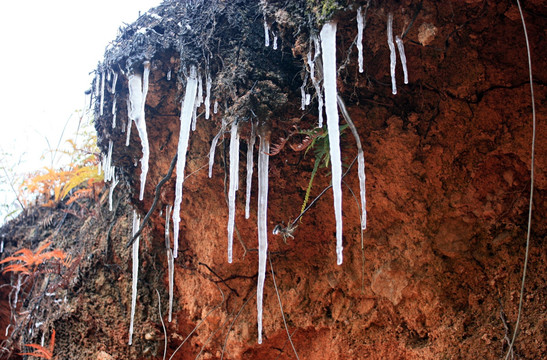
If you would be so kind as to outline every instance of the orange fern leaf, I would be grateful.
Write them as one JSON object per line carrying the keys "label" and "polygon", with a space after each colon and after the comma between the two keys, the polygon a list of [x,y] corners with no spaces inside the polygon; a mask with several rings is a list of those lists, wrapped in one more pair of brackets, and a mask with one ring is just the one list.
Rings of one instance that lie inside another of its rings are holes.
{"label": "orange fern leaf", "polygon": [[14,264],[7,266],[2,272],[3,274],[9,272],[15,272],[15,273],[19,272],[23,274],[28,275],[30,274],[30,270],[25,265],[19,264]]}
{"label": "orange fern leaf", "polygon": [[55,330],[53,330],[49,348],[46,348],[40,345],[36,344],[27,344],[23,345],[32,348],[37,350],[32,353],[19,353],[19,355],[25,355],[37,357],[47,359],[52,359],[53,357],[53,353],[55,341]]}

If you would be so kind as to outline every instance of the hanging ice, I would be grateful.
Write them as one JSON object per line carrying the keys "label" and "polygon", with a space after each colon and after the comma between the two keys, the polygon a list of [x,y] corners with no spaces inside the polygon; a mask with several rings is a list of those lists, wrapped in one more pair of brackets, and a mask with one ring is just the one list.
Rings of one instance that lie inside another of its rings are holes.
{"label": "hanging ice", "polygon": [[[310,74],[313,85],[316,91],[316,95],[318,100],[318,127],[323,127],[323,99],[320,85],[319,81],[315,75],[315,62],[318,58],[320,54],[320,48],[319,41],[316,36],[312,36],[313,41],[315,50],[315,54],[312,60],[311,55],[311,49],[308,53],[308,62],[310,66]],[[310,49],[311,45],[310,43]]]}
{"label": "hanging ice", "polygon": [[230,166],[229,173],[230,171],[228,200],[229,214],[228,223],[228,262],[232,264],[233,252],[233,237],[235,218],[236,207],[235,203],[236,195],[236,191],[238,187],[239,179],[239,142],[238,125],[236,121],[234,121],[231,128],[230,147]]}
{"label": "hanging ice", "polygon": [[343,235],[342,212],[342,192],[341,188],[342,170],[340,147],[339,121],[337,103],[336,74],[336,34],[337,24],[332,21],[323,25],[320,35],[321,39],[323,65],[323,69],[325,96],[325,106],[326,112],[332,174],[332,183],[336,224],[336,243],[337,265],[342,264],[343,258],[342,233]]}
{"label": "hanging ice", "polygon": [[113,116],[112,124],[112,128],[116,128],[116,101],[117,99],[115,95],[113,98],[112,112]]}
{"label": "hanging ice", "polygon": [[269,29],[270,29],[266,19],[266,15],[264,15],[264,23],[265,41],[265,47],[269,47],[270,43],[269,33]]}
{"label": "hanging ice", "polygon": [[277,46],[278,38],[277,34],[274,34],[273,45],[273,50],[277,50]]}
{"label": "hanging ice", "polygon": [[173,257],[176,258],[178,254],[178,245],[180,214],[180,208],[182,200],[182,191],[184,179],[184,173],[186,161],[186,155],[188,146],[191,122],[192,115],[195,107],[195,103],[197,87],[197,71],[195,66],[191,66],[190,75],[187,81],[184,102],[182,106],[180,118],[180,129],[177,153],[178,155],[176,167],[176,171],[177,175],[175,189],[175,198],[173,210],[173,232],[174,234]]}
{"label": "hanging ice", "polygon": [[252,184],[252,180],[254,164],[254,147],[256,135],[256,128],[255,124],[251,124],[252,126],[251,131],[251,135],[247,143],[248,146],[247,151],[247,161],[246,166],[247,170],[246,183],[246,198],[245,217],[247,220],[250,216],[250,203]]}
{"label": "hanging ice", "polygon": [[393,40],[393,32],[392,28],[393,18],[393,14],[389,12],[388,16],[387,27],[387,39],[390,52],[390,70],[392,85],[392,92],[394,95],[397,94],[396,79],[395,75],[396,63],[396,57],[395,46]]}
{"label": "hanging ice", "polygon": [[111,163],[113,147],[113,141],[109,139],[109,144],[107,156],[105,160],[105,162],[103,166],[104,172],[104,177],[105,181],[110,181],[111,177]]}
{"label": "hanging ice", "polygon": [[173,290],[174,286],[174,264],[173,253],[170,246],[170,236],[169,231],[171,211],[171,204],[166,207],[165,232],[165,242],[167,255],[168,267],[169,304],[168,319],[170,323],[172,320]]}
{"label": "hanging ice", "polygon": [[109,192],[109,211],[112,211],[113,209],[112,203],[113,201],[113,196],[114,190],[117,185],[119,181],[115,173],[115,168],[116,167],[112,166],[112,177],[111,184]]}
{"label": "hanging ice", "polygon": [[396,39],[397,46],[399,51],[400,59],[402,64],[404,76],[404,84],[408,84],[408,77],[407,66],[406,57],[405,53],[403,40],[397,35],[395,39]]}
{"label": "hanging ice", "polygon": [[209,119],[210,117],[210,97],[211,93],[212,81],[210,75],[211,74],[207,74],[206,87],[205,110],[205,119]]}
{"label": "hanging ice", "polygon": [[[130,142],[131,130],[132,124],[132,120],[129,116],[128,118],[127,124],[126,139],[126,144],[125,142],[126,147],[129,146]],[[127,104],[128,114],[130,114],[131,108],[130,102],[131,101],[127,100]]]}
{"label": "hanging ice", "polygon": [[196,107],[199,107],[203,102],[203,86],[201,73],[198,73],[198,86],[196,103]]}
{"label": "hanging ice", "polygon": [[149,146],[145,118],[145,105],[148,88],[148,83],[150,67],[150,62],[148,61],[143,62],[144,69],[142,77],[138,74],[130,75],[129,80],[129,92],[130,108],[129,119],[135,122],[139,135],[141,141],[143,157],[141,159],[141,174],[140,178],[141,182],[139,197],[140,201],[143,199],[148,168],[149,156]]}
{"label": "hanging ice", "polygon": [[257,285],[257,312],[258,334],[258,343],[262,344],[262,329],[263,307],[263,297],[265,277],[268,243],[267,236],[268,232],[267,227],[267,213],[268,191],[268,171],[270,146],[268,134],[261,133],[260,138],[260,142],[258,158],[258,201],[257,218],[259,253],[258,280]]}
{"label": "hanging ice", "polygon": [[216,114],[218,113],[218,102],[219,101],[215,100],[213,109],[213,113]]}
{"label": "hanging ice", "polygon": [[104,70],[101,74],[101,79],[100,98],[100,116],[104,115],[103,114],[104,106],[104,97],[105,79],[105,75]]}
{"label": "hanging ice", "polygon": [[[138,273],[139,265],[139,261],[138,257],[140,237],[137,237],[132,246],[132,287],[131,308],[130,321],[129,336],[129,340],[128,344],[132,346],[132,340],[134,325],[134,319],[136,303],[137,293]],[[140,225],[140,218],[134,209],[133,214],[133,229],[132,234],[134,235],[137,231]]]}
{"label": "hanging ice", "polygon": [[115,94],[118,77],[118,73],[117,72],[113,72],[113,79],[111,91],[112,94]]}
{"label": "hanging ice", "polygon": [[362,12],[362,8],[361,5],[358,9],[357,14],[357,29],[358,27],[357,44],[358,57],[359,73],[363,73],[364,69],[363,68],[363,44],[362,46],[363,36],[364,22]]}
{"label": "hanging ice", "polygon": [[301,86],[301,110],[305,110],[306,102],[306,93],[305,89],[307,82],[308,78],[308,74],[307,71],[302,85]]}
{"label": "hanging ice", "polygon": [[171,79],[171,69],[169,69],[167,74],[166,77],[167,81],[170,81]]}
{"label": "hanging ice", "polygon": [[212,176],[212,170],[214,163],[214,158],[215,154],[216,146],[220,137],[224,133],[226,125],[224,119],[222,119],[222,123],[220,131],[217,134],[213,139],[211,145],[209,153],[209,170],[208,175],[210,179]]}

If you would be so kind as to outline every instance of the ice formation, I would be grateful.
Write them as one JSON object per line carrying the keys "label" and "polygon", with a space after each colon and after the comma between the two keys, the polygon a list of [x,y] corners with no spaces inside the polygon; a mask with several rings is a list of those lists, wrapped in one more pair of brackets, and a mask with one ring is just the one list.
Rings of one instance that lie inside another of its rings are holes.
{"label": "ice formation", "polygon": [[266,266],[268,242],[267,237],[267,213],[268,191],[268,173],[270,144],[267,134],[262,133],[260,136],[260,142],[258,158],[258,201],[257,218],[259,254],[258,279],[257,286],[257,311],[258,333],[258,343],[262,344],[262,329],[263,307],[263,298]]}
{"label": "ice formation", "polygon": [[213,113],[216,114],[218,113],[218,102],[219,101],[215,100],[213,109]]}
{"label": "ice formation", "polygon": [[[129,96],[130,106],[129,119],[135,122],[139,135],[141,141],[143,157],[141,159],[141,174],[140,179],[141,183],[139,195],[139,199],[143,201],[146,180],[148,169],[149,156],[150,152],[145,119],[145,105],[148,88],[150,65],[150,61],[146,61],[143,63],[144,69],[142,77],[138,74],[129,75]],[[129,143],[126,140],[126,145]]]}
{"label": "ice formation", "polygon": [[264,23],[265,41],[265,47],[269,47],[270,43],[269,32],[270,28],[268,22],[267,24],[266,15],[264,15]]}
{"label": "ice formation", "polygon": [[113,99],[112,112],[113,116],[112,121],[112,127],[113,129],[116,128],[116,101],[117,99],[115,95]]}
{"label": "ice formation", "polygon": [[[130,319],[129,338],[129,345],[132,345],[132,340],[134,325],[134,319],[136,303],[137,293],[138,274],[139,264],[138,255],[139,249],[140,237],[137,237],[132,246],[132,286],[131,309]],[[135,234],[140,226],[140,218],[135,210],[133,212],[133,235]]]}
{"label": "ice formation", "polygon": [[100,116],[104,115],[103,114],[104,108],[104,98],[105,80],[105,73],[104,70],[101,74],[101,78],[100,97]]}
{"label": "ice formation", "polygon": [[209,153],[209,170],[208,175],[210,179],[212,176],[212,170],[214,163],[214,159],[216,147],[217,144],[219,139],[223,134],[225,130],[226,124],[225,125],[225,121],[223,118],[221,128],[219,132],[213,139],[211,145]]}
{"label": "ice formation", "polygon": [[363,44],[362,46],[363,37],[364,21],[362,11],[362,7],[359,7],[357,13],[357,29],[358,27],[357,44],[358,57],[359,73],[363,73],[364,69],[363,68]]}
{"label": "ice formation", "polygon": [[315,54],[312,60],[311,52],[311,48],[308,54],[308,61],[310,68],[310,74],[313,85],[316,91],[316,95],[318,100],[318,127],[323,127],[323,98],[320,85],[318,80],[315,74],[315,62],[318,58],[320,54],[320,48],[319,41],[316,36],[312,36],[312,40],[314,45]]}
{"label": "ice formation", "polygon": [[393,32],[392,28],[393,20],[393,14],[389,12],[388,16],[387,27],[387,39],[390,52],[390,70],[392,85],[392,92],[394,95],[397,94],[396,79],[395,75],[396,63],[396,57],[395,46],[393,40]]}
{"label": "ice formation", "polygon": [[111,94],[115,94],[118,77],[118,73],[117,72],[113,72],[113,79],[112,83]]}
{"label": "ice formation", "polygon": [[167,81],[170,81],[171,79],[171,73],[172,73],[171,69],[169,69],[166,76]]}
{"label": "ice formation", "polygon": [[[131,130],[132,124],[132,120],[129,116],[127,123],[126,140],[125,146],[128,147],[130,143]],[[127,101],[128,114],[130,114],[131,108],[129,98]]]}
{"label": "ice formation", "polygon": [[395,38],[399,53],[404,75],[404,84],[408,84],[408,77],[407,66],[406,57],[403,40],[398,36],[395,37]]}
{"label": "ice formation", "polygon": [[305,89],[308,79],[308,75],[307,71],[303,82],[303,83],[300,88],[301,90],[301,110],[305,110],[306,104],[306,93]]}
{"label": "ice formation", "polygon": [[211,74],[207,74],[206,87],[205,110],[205,119],[209,119],[210,117],[210,97],[211,93],[212,81],[210,75]]}
{"label": "ice formation", "polygon": [[233,252],[233,236],[235,219],[236,205],[235,201],[236,197],[236,191],[238,187],[239,179],[239,142],[238,125],[236,121],[234,121],[231,128],[230,147],[230,165],[229,171],[230,175],[229,180],[228,203],[229,210],[228,227],[228,262],[232,264]]}
{"label": "ice formation", "polygon": [[254,148],[256,136],[256,128],[255,124],[252,124],[251,135],[247,142],[248,147],[247,150],[247,159],[246,168],[247,172],[246,177],[246,198],[245,217],[247,220],[250,216],[250,203],[252,184],[252,180],[254,164]]}
{"label": "ice formation", "polygon": [[173,295],[174,281],[174,262],[173,253],[170,246],[170,235],[169,228],[170,224],[171,208],[171,204],[166,206],[165,231],[165,242],[167,255],[168,267],[168,275],[169,297],[169,302],[168,321],[171,322],[172,320]]}
{"label": "ice formation", "polygon": [[198,88],[197,92],[196,105],[194,106],[199,107],[203,102],[203,85],[201,73],[198,72]]}
{"label": "ice formation", "polygon": [[113,196],[114,190],[117,185],[119,181],[115,173],[115,168],[116,167],[112,166],[112,172],[111,185],[109,191],[109,211],[112,211],[113,209],[112,202],[113,204]]}
{"label": "ice formation", "polygon": [[191,122],[192,115],[194,111],[197,87],[198,83],[197,76],[197,71],[195,66],[191,66],[190,75],[187,81],[185,95],[180,117],[180,129],[177,153],[178,155],[176,167],[176,171],[177,175],[175,189],[175,198],[173,210],[173,231],[174,235],[173,256],[175,258],[177,257],[178,249],[179,225],[180,221],[180,210],[182,199],[182,190],[184,179],[184,173],[186,161],[186,155],[188,146]]}
{"label": "ice formation", "polygon": [[278,42],[278,38],[277,34],[274,34],[273,43],[273,50],[277,50],[278,46],[277,47]]}
{"label": "ice formation", "polygon": [[340,148],[339,120],[337,104],[336,73],[336,34],[337,26],[336,22],[331,21],[323,25],[322,29],[320,33],[322,52],[326,112],[332,174],[332,183],[336,224],[336,243],[337,265],[342,264],[343,258],[342,233],[343,229],[342,218],[342,191],[341,187],[342,173],[342,168]]}

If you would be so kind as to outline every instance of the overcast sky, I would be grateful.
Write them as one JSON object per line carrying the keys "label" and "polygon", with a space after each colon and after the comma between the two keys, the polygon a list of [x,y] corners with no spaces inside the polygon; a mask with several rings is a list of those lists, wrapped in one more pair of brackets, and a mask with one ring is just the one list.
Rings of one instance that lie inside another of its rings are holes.
{"label": "overcast sky", "polygon": [[[124,23],[131,23],[138,17],[139,11],[144,12],[159,4],[162,0],[95,0],[91,1],[77,0],[4,0],[0,6],[0,36],[1,42],[0,69],[1,73],[0,88],[0,153],[11,153],[16,160],[22,156],[22,164],[17,171],[28,171],[50,165],[48,161],[40,161],[40,157],[48,147],[46,137],[55,148],[65,123],[74,112],[83,108],[85,103],[84,93],[89,87],[92,78],[89,74],[102,58],[106,45],[115,38],[118,29]],[[74,131],[78,121],[78,116],[72,116],[68,131]]]}

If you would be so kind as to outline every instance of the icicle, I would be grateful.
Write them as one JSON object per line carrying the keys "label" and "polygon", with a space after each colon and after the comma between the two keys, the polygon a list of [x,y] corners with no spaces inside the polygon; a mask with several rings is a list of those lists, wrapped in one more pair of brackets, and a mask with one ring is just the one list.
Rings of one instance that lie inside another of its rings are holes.
{"label": "icicle", "polygon": [[213,113],[216,114],[218,113],[218,107],[219,105],[217,100],[215,100],[213,109]]}
{"label": "icicle", "polygon": [[257,219],[258,233],[259,255],[258,277],[257,288],[257,311],[258,333],[258,343],[262,344],[262,329],[263,307],[263,297],[265,277],[268,243],[267,236],[268,232],[267,227],[267,213],[268,191],[268,172],[270,145],[268,135],[263,133],[260,137],[260,142],[258,158],[258,200]]}
{"label": "icicle", "polygon": [[190,133],[191,119],[195,106],[196,93],[198,80],[197,79],[197,71],[194,65],[192,66],[190,72],[190,76],[187,81],[184,102],[182,106],[180,118],[180,129],[178,147],[177,152],[178,156],[176,168],[177,178],[176,177],[175,198],[173,212],[174,243],[173,252],[173,257],[176,258],[178,254],[178,245],[180,214],[180,208],[182,200],[182,191],[184,179],[184,173],[186,162],[186,155],[188,147],[189,137]]}
{"label": "icicle", "polygon": [[[132,345],[132,340],[134,325],[134,318],[136,305],[137,291],[138,276],[139,262],[138,257],[140,237],[137,237],[132,246],[132,287],[131,310],[130,320],[129,337],[129,345]],[[133,230],[132,234],[134,235],[137,231],[140,225],[140,218],[134,209],[133,214]]]}
{"label": "icicle", "polygon": [[274,35],[273,42],[273,50],[277,50],[277,47],[278,37],[275,33]]}
{"label": "icicle", "polygon": [[100,98],[100,116],[104,115],[103,114],[104,106],[104,97],[105,79],[105,75],[104,70],[101,74],[101,79]]}
{"label": "icicle", "polygon": [[[197,105],[196,106],[195,104],[194,109],[192,115],[191,130],[194,131],[196,130],[197,118]],[[197,104],[197,99],[196,100],[196,104]]]}
{"label": "icicle", "polygon": [[265,41],[265,47],[269,47],[270,43],[269,32],[270,28],[268,24],[266,19],[266,15],[264,15],[264,23]]}
{"label": "icicle", "polygon": [[220,131],[217,134],[213,139],[211,145],[209,153],[209,170],[208,175],[210,179],[212,176],[212,170],[214,163],[214,159],[216,146],[220,137],[224,133],[226,125],[224,120],[223,118]]}
{"label": "icicle", "polygon": [[109,83],[111,80],[111,73],[110,71],[106,73],[106,79]]}
{"label": "icicle", "polygon": [[118,73],[117,72],[113,72],[113,79],[111,91],[112,94],[115,94],[118,77]]}
{"label": "icicle", "polygon": [[[145,106],[148,89],[148,85],[150,66],[150,62],[146,60],[143,64],[144,68],[143,76],[137,75],[131,75],[129,78],[129,91],[130,109],[129,118],[135,122],[141,142],[143,156],[141,160],[141,174],[140,179],[141,183],[140,187],[139,200],[143,200],[146,180],[148,170],[149,154],[149,145],[146,126],[145,115]],[[126,139],[126,145],[128,145],[128,141]]]}
{"label": "icicle", "polygon": [[112,166],[112,179],[110,188],[109,193],[109,211],[113,211],[113,205],[112,207],[113,200],[113,196],[114,190],[117,185],[119,181],[115,173],[115,168],[116,167]]}
{"label": "icicle", "polygon": [[358,57],[359,71],[361,73],[363,73],[364,69],[363,68],[363,44],[362,46],[363,36],[364,22],[362,13],[362,9],[361,5],[358,9],[357,14],[357,29],[358,27],[357,44]]}
{"label": "icicle", "polygon": [[112,127],[113,129],[116,128],[116,96],[114,96],[113,101],[112,110],[113,118],[112,123]]}
{"label": "icicle", "polygon": [[199,107],[203,102],[203,85],[201,73],[198,73],[198,86],[196,103],[196,107]]}
{"label": "icicle", "polygon": [[396,62],[396,57],[395,46],[393,40],[393,32],[392,28],[393,18],[393,14],[389,12],[388,16],[387,27],[387,39],[390,52],[390,70],[392,85],[392,94],[397,94],[396,80],[395,76]]}
{"label": "icicle", "polygon": [[305,96],[305,105],[308,106],[310,104],[311,100],[311,95],[308,93],[306,93]]}
{"label": "icicle", "polygon": [[[126,138],[126,144],[125,142],[126,147],[128,147],[130,143],[131,129],[132,125],[132,121],[131,117],[128,117],[127,125]],[[130,114],[130,108],[131,108],[129,99],[127,102],[128,114]]]}
{"label": "icicle", "polygon": [[169,232],[171,211],[171,205],[166,206],[165,231],[165,242],[167,255],[168,267],[168,273],[169,295],[169,302],[168,321],[171,322],[172,320],[173,290],[174,286],[174,263],[173,254],[170,246],[170,236]]}
{"label": "icicle", "polygon": [[210,75],[211,74],[207,74],[206,87],[205,110],[205,119],[209,119],[210,117],[210,97],[211,93],[212,81]]}
{"label": "icicle", "polygon": [[306,93],[305,89],[308,79],[308,74],[307,71],[302,85],[300,89],[301,89],[301,110],[305,110],[306,102]]}
{"label": "icicle", "polygon": [[229,181],[228,204],[229,209],[228,228],[228,262],[232,264],[233,252],[233,237],[235,218],[235,206],[236,192],[239,181],[239,142],[238,125],[236,121],[234,121],[231,128],[230,149],[230,176]]}
{"label": "icicle", "polygon": [[315,62],[318,58],[320,54],[320,50],[319,41],[316,36],[312,36],[313,41],[315,50],[315,54],[312,60],[311,55],[311,49],[308,53],[308,62],[310,65],[310,73],[313,85],[316,91],[318,102],[318,127],[323,127],[323,99],[320,85],[315,75]]}
{"label": "icicle", "polygon": [[100,89],[100,78],[98,74],[96,74],[95,77],[95,89],[94,87],[95,93],[95,98],[97,98],[99,97]]}
{"label": "icicle", "polygon": [[251,130],[251,135],[247,142],[248,147],[247,150],[247,162],[246,166],[247,170],[246,185],[246,198],[245,217],[247,220],[250,216],[250,203],[252,184],[252,180],[254,164],[254,155],[253,157],[256,134],[256,127],[253,122]]}
{"label": "icicle", "polygon": [[169,81],[171,80],[171,69],[169,69],[166,77],[168,82]]}
{"label": "icicle", "polygon": [[336,32],[337,24],[331,21],[323,25],[320,35],[321,39],[325,96],[325,104],[327,119],[332,176],[332,182],[336,224],[336,237],[337,241],[336,245],[337,261],[338,265],[342,264],[343,259],[342,232],[343,227],[342,220],[342,189],[341,191],[342,169],[340,146],[339,121],[337,103],[336,74]]}
{"label": "icicle", "polygon": [[111,164],[113,145],[113,141],[109,139],[109,144],[108,151],[104,166],[103,167],[105,175],[104,176],[105,181],[110,181],[111,179]]}
{"label": "icicle", "polygon": [[408,78],[407,65],[405,52],[403,40],[398,36],[395,37],[399,52],[400,58],[402,64],[404,75],[404,84],[408,84]]}

